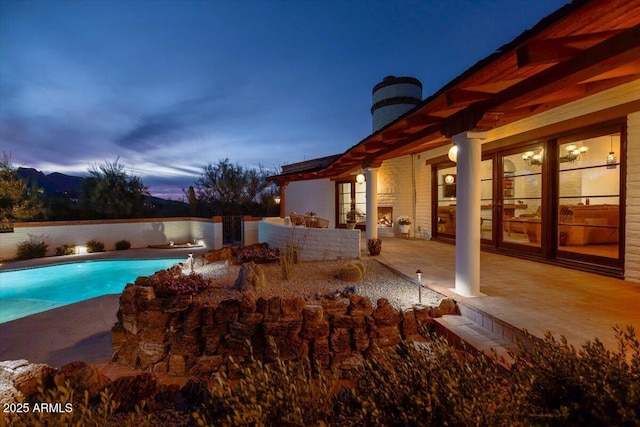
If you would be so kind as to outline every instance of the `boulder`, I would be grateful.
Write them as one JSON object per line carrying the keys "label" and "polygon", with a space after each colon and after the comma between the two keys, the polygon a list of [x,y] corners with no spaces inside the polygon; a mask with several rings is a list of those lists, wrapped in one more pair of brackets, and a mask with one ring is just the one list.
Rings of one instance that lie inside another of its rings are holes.
{"label": "boulder", "polygon": [[377,301],[377,308],[373,312],[372,316],[375,320],[377,326],[397,326],[400,322],[402,317],[399,311],[392,306],[386,298],[382,298]]}
{"label": "boulder", "polygon": [[219,261],[230,261],[232,257],[231,249],[229,247],[225,247],[217,250],[213,250],[207,253],[204,257],[207,263],[211,263]]}
{"label": "boulder", "polygon": [[130,412],[135,410],[135,406],[140,404],[144,400],[153,405],[158,389],[156,377],[149,373],[145,373],[135,376],[127,376],[119,378],[113,381],[109,387],[109,389],[112,394],[112,400],[119,403],[118,411]]}
{"label": "boulder", "polygon": [[238,277],[232,288],[241,292],[258,290],[264,287],[266,283],[266,276],[263,268],[252,261],[241,265]]}
{"label": "boulder", "polygon": [[76,361],[67,364],[61,367],[54,377],[55,384],[59,387],[64,386],[66,382],[69,382],[70,387],[80,395],[86,390],[91,398],[95,398],[104,388],[110,384],[109,378],[104,374],[94,365],[81,361]]}
{"label": "boulder", "polygon": [[19,395],[27,399],[34,397],[38,394],[38,386],[42,386],[45,390],[54,386],[53,377],[55,373],[55,369],[45,364],[31,364],[26,360],[22,359],[20,360],[6,361],[0,362],[0,398],[3,403],[13,402]]}

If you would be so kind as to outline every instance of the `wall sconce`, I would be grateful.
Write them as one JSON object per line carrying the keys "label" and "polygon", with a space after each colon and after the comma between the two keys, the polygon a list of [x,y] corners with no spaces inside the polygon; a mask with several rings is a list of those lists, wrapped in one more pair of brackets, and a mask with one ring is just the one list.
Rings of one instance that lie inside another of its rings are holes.
{"label": "wall sconce", "polygon": [[607,169],[616,169],[617,165],[617,159],[613,150],[613,134],[610,138],[610,151],[608,154],[606,161]]}
{"label": "wall sconce", "polygon": [[563,156],[560,156],[560,162],[575,162],[581,159],[579,157],[586,155],[587,151],[588,151],[588,147],[583,145],[579,148],[574,144],[570,144],[565,147],[567,154]]}
{"label": "wall sconce", "polygon": [[457,145],[453,145],[449,150],[448,153],[448,157],[452,162],[457,163],[457,155],[458,149]]}
{"label": "wall sconce", "polygon": [[279,195],[275,195],[273,198],[273,200],[275,203],[275,204],[279,205],[281,202],[281,197]]}
{"label": "wall sconce", "polygon": [[541,166],[542,165],[543,155],[543,150],[542,150],[538,153],[533,152],[535,151],[529,151],[525,152],[522,156],[522,159],[529,165]]}
{"label": "wall sconce", "polygon": [[356,182],[359,184],[363,184],[365,181],[365,175],[361,172],[356,175]]}
{"label": "wall sconce", "polygon": [[419,268],[416,272],[416,273],[418,280],[418,286],[419,300],[419,304],[422,304],[421,298],[422,282],[421,283],[422,276],[422,272]]}

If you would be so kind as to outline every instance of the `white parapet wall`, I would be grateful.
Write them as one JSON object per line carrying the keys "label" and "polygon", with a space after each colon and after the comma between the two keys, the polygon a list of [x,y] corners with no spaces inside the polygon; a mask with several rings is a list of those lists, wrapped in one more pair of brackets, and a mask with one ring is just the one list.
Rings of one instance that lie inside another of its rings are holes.
{"label": "white parapet wall", "polygon": [[278,218],[270,218],[258,222],[258,238],[261,243],[267,242],[273,248],[282,248],[292,241],[300,251],[300,259],[307,261],[320,260],[353,259],[360,257],[360,251],[361,239],[360,230],[355,230],[328,228],[310,228],[299,226],[293,227],[285,220]]}
{"label": "white parapet wall", "polygon": [[132,248],[140,248],[152,245],[162,245],[173,241],[177,244],[184,243],[195,243],[211,249],[216,249],[222,246],[222,225],[220,220],[216,219],[184,218],[156,218],[152,219],[118,220],[62,221],[23,223],[15,223],[13,232],[0,234],[0,259],[11,259],[15,257],[18,244],[25,241],[44,242],[48,245],[47,255],[54,255],[56,247],[64,245],[84,246],[90,240],[96,240],[105,244],[105,251],[114,250],[116,241],[125,240],[130,242]]}

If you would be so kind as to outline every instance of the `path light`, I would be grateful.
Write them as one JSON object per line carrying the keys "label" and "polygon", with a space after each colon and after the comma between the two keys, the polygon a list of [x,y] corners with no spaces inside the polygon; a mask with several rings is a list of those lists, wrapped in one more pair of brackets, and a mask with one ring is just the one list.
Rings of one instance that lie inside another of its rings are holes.
{"label": "path light", "polygon": [[189,257],[188,260],[190,266],[190,270],[193,274],[194,269],[194,265],[195,261],[193,257],[193,253],[189,253],[188,256]]}
{"label": "path light", "polygon": [[419,304],[422,304],[421,297],[421,293],[422,285],[421,281],[422,277],[422,272],[419,268],[416,272],[417,277],[418,281],[419,300]]}

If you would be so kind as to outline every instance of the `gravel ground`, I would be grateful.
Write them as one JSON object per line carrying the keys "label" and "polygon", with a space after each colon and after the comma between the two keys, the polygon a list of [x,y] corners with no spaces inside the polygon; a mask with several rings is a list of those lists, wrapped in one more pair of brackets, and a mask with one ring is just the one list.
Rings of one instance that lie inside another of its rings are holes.
{"label": "gravel ground", "polygon": [[[266,297],[298,295],[309,301],[317,299],[324,295],[338,291],[342,291],[349,287],[355,286],[355,293],[367,297],[375,304],[378,299],[385,298],[397,309],[407,309],[418,303],[418,289],[417,285],[393,272],[375,260],[361,260],[367,269],[362,280],[358,282],[348,282],[340,280],[337,276],[341,266],[347,261],[330,261],[302,262],[296,265],[292,277],[288,280],[283,280],[277,264],[260,264],[264,268],[267,281],[266,287],[257,292],[258,296]],[[216,299],[222,299],[234,293],[231,288],[239,273],[240,266],[228,266],[223,262],[216,262],[202,266],[195,264],[194,271],[213,279],[214,285],[210,295],[215,294]],[[444,296],[429,289],[422,287],[422,305],[438,306]],[[344,298],[345,303],[349,300]]]}

